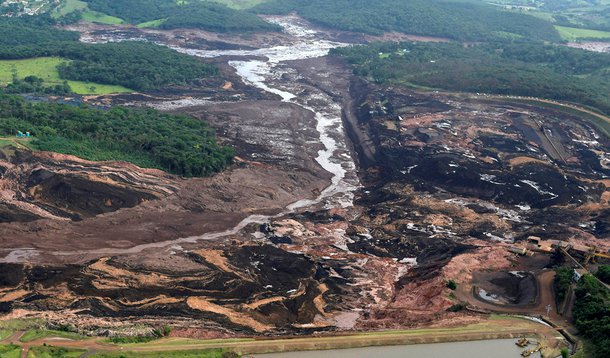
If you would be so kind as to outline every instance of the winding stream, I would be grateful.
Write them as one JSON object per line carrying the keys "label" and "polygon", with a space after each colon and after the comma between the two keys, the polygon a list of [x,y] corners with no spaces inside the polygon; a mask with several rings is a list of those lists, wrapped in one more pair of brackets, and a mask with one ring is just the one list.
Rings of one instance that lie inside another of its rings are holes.
{"label": "winding stream", "polygon": [[[302,91],[302,86],[296,81],[287,82],[282,80],[282,75],[292,70],[284,65],[285,61],[308,59],[326,56],[330,49],[348,45],[317,38],[316,32],[298,24],[297,19],[289,16],[269,17],[268,21],[281,25],[297,41],[289,46],[280,46],[250,50],[202,50],[173,47],[177,51],[191,55],[208,58],[226,56],[266,58],[268,60],[235,60],[229,62],[239,76],[247,83],[261,89],[280,96],[282,101],[296,104],[314,113],[317,122],[316,127],[324,148],[318,152],[316,159],[321,167],[332,174],[331,184],[323,190],[317,198],[300,200],[289,205],[278,215],[252,215],[245,218],[234,227],[228,230],[172,240],[140,245],[126,249],[107,248],[87,251],[78,253],[106,255],[111,254],[131,254],[138,253],[147,249],[160,248],[203,240],[211,240],[234,235],[250,224],[261,224],[293,212],[316,205],[322,205],[326,208],[340,207],[344,209],[353,205],[354,192],[359,186],[356,171],[356,166],[349,152],[341,115],[341,104],[322,91]],[[74,255],[76,252],[54,252],[55,255],[63,256]]]}

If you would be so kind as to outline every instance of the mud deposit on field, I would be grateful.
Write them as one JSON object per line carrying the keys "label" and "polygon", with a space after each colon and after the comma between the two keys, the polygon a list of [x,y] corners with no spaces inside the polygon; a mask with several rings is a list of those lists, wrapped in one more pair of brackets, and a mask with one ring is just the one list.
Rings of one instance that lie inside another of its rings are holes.
{"label": "mud deposit on field", "polygon": [[[572,115],[530,105],[442,93],[421,93],[397,87],[375,85],[354,77],[343,62],[323,55],[341,39],[307,27],[293,17],[269,19],[286,27],[289,32],[239,39],[199,33],[205,41],[178,39],[180,32],[145,31],[155,40],[222,65],[224,80],[194,88],[100,99],[189,114],[213,124],[222,144],[233,146],[238,154],[234,167],[211,178],[186,179],[115,163],[92,163],[45,155],[16,155],[2,159],[0,173],[3,181],[0,232],[0,309],[9,317],[41,316],[53,321],[75,324],[89,332],[106,334],[139,323],[159,325],[170,322],[180,334],[196,337],[247,335],[304,334],[321,331],[412,327],[427,324],[443,325],[478,321],[478,315],[447,310],[462,300],[488,307],[543,307],[550,299],[537,289],[552,282],[545,270],[550,263],[546,255],[516,259],[506,248],[531,236],[597,245],[607,251],[609,220],[609,140],[586,121]],[[104,41],[137,37],[144,32],[130,28],[95,28],[85,30],[90,39]],[[100,188],[82,204],[82,187]],[[458,291],[449,290],[446,280],[456,280]]]}

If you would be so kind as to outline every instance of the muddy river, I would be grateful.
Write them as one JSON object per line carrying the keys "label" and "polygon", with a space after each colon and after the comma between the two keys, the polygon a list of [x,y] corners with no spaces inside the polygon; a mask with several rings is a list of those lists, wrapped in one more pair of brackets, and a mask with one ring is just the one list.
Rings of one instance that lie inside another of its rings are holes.
{"label": "muddy river", "polygon": [[[329,358],[364,358],[373,357],[394,358],[415,357],[438,358],[486,358],[490,357],[499,358],[514,358],[521,357],[522,349],[515,345],[515,339],[499,339],[495,340],[489,340],[466,342],[459,342],[415,345],[371,347],[362,348],[316,351],[290,352],[285,353],[263,354],[257,354],[252,357],[259,358],[316,358],[322,356]],[[529,356],[532,357],[540,357],[540,353],[536,353]]]}
{"label": "muddy river", "polygon": [[[300,24],[297,17],[279,16],[266,19],[283,27],[285,31],[294,38],[294,42],[289,45],[276,46],[251,50],[203,50],[171,46],[174,50],[194,56],[209,58],[229,56],[236,59],[228,62],[245,83],[277,95],[285,102],[296,104],[314,113],[317,122],[316,127],[323,149],[319,150],[315,159],[322,168],[332,174],[331,183],[314,199],[304,199],[288,205],[283,212],[273,216],[263,215],[252,215],[247,217],[232,228],[226,231],[206,233],[201,235],[140,245],[125,249],[108,248],[86,251],[86,253],[101,255],[138,253],[151,248],[159,248],[227,237],[235,234],[250,224],[261,224],[271,220],[300,210],[317,207],[332,208],[347,208],[353,205],[354,193],[360,184],[356,172],[356,166],[348,147],[348,139],[342,123],[342,107],[339,101],[323,91],[313,91],[297,81],[285,79],[288,74],[292,79],[300,77],[297,71],[286,62],[326,56],[331,48],[349,45],[321,39],[316,32]],[[200,103],[195,99],[192,104],[172,101],[154,104],[166,109],[182,108]],[[103,42],[132,40],[128,38],[106,36],[98,39],[89,37],[88,42]],[[74,252],[54,252],[58,256],[72,255]]]}

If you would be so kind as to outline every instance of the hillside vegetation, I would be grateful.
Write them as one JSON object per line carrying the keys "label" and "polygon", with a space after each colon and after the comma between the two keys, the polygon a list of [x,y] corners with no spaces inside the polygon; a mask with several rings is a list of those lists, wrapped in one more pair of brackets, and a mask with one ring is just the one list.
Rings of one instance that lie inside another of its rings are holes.
{"label": "hillside vegetation", "polygon": [[337,29],[375,34],[391,31],[397,31],[411,34],[435,36],[464,41],[476,41],[510,37],[523,37],[551,41],[560,41],[559,35],[551,23],[535,17],[513,12],[502,11],[499,7],[483,4],[442,0],[378,0],[374,1],[364,0],[272,0],[254,8],[258,13],[277,14],[284,14],[295,11],[303,17],[317,24]]}
{"label": "hillside vegetation", "polygon": [[336,49],[333,53],[344,58],[353,66],[355,73],[381,83],[397,83],[445,90],[539,97],[573,102],[596,108],[606,113],[610,113],[610,100],[607,95],[610,91],[610,54],[596,53],[554,45],[522,42],[524,43],[492,43],[468,47],[455,43],[379,43],[368,46],[358,46]]}
{"label": "hillside vegetation", "polygon": [[[33,75],[41,78],[50,85],[63,84],[63,80],[76,81],[67,83],[75,93],[99,93],[122,92],[133,90],[146,91],[164,88],[171,85],[186,85],[197,79],[217,75],[218,71],[216,67],[202,62],[198,59],[178,52],[163,46],[145,42],[129,42],[98,44],[87,44],[78,42],[78,34],[53,28],[51,19],[47,17],[36,18],[0,19],[0,79],[11,78],[16,71],[21,79]],[[49,62],[35,59],[55,57],[55,66],[49,67]],[[25,64],[2,60],[17,60],[26,59],[30,68],[20,65]],[[32,67],[37,63],[41,67]]]}
{"label": "hillside vegetation", "polygon": [[187,116],[164,114],[151,109],[131,109],[116,107],[109,110],[103,110],[49,103],[30,103],[19,97],[7,95],[0,95],[0,136],[11,136],[20,131],[30,131],[35,139],[30,145],[35,149],[75,155],[89,160],[118,160],[127,161],[145,167],[158,168],[173,173],[185,176],[206,176],[220,171],[233,161],[233,150],[216,144],[214,132],[203,122]]}
{"label": "hillside vegetation", "polygon": [[600,284],[592,275],[584,275],[579,281],[575,291],[576,301],[574,305],[573,312],[574,320],[580,334],[589,340],[593,345],[592,357],[597,358],[605,358],[610,357],[610,293],[608,289]]}
{"label": "hillside vegetation", "polygon": [[156,27],[165,29],[182,28],[196,28],[211,31],[224,32],[280,31],[279,27],[266,22],[251,13],[234,9],[220,3],[215,2],[195,0],[191,1],[159,0],[86,0],[89,8],[98,12],[121,18],[132,24],[154,23]]}
{"label": "hillside vegetation", "polygon": [[[514,11],[528,13],[548,20],[558,25],[575,28],[610,31],[610,1],[606,0],[494,0],[493,3],[510,8]],[[488,0],[477,0],[486,3]]]}

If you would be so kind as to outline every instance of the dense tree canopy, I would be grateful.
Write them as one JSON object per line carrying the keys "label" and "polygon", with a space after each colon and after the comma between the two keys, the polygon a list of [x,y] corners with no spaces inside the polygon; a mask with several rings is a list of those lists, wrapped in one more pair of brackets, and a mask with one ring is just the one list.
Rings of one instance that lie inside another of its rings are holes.
{"label": "dense tree canopy", "polygon": [[177,28],[196,28],[219,32],[228,32],[239,31],[243,32],[258,31],[278,31],[279,27],[266,22],[251,13],[232,9],[226,6],[212,2],[196,0],[188,1],[164,0],[86,0],[91,9],[124,19],[131,23],[136,24],[156,20],[161,20],[159,27],[168,29]]}
{"label": "dense tree canopy", "polygon": [[597,277],[602,281],[608,284],[610,284],[610,265],[601,265],[596,273],[596,277]]}
{"label": "dense tree canopy", "polygon": [[20,97],[0,94],[0,135],[13,135],[19,131],[30,131],[35,139],[31,144],[37,149],[76,155],[83,158],[94,160],[124,160],[146,167],[154,167],[185,176],[206,176],[220,171],[232,161],[233,150],[216,145],[214,131],[203,122],[187,116],[164,114],[151,109],[131,109],[120,107],[105,110],[48,103],[30,103]]}
{"label": "dense tree canopy", "polygon": [[456,43],[381,43],[337,49],[332,52],[343,57],[354,67],[355,73],[379,82],[393,82],[456,91],[476,92],[539,97],[573,102],[594,107],[606,113],[610,113],[610,100],[607,95],[610,91],[607,68],[610,63],[610,54],[601,54],[532,42],[514,43],[501,42],[467,47]]}
{"label": "dense tree canopy", "polygon": [[146,42],[125,42],[101,44],[87,44],[78,42],[79,37],[77,33],[59,30],[50,26],[51,22],[45,18],[12,19],[0,17],[0,59],[20,59],[51,56],[61,57],[70,60],[58,68],[61,79],[74,80],[113,85],[121,85],[131,89],[143,91],[158,89],[171,85],[189,84],[194,80],[215,75],[219,72],[216,67],[205,63],[194,57],[179,53],[167,47]]}
{"label": "dense tree canopy", "polygon": [[592,354],[593,358],[603,358],[610,357],[610,291],[600,283],[592,275],[584,275],[580,280],[575,291],[576,299],[573,310],[573,314],[575,322],[580,334],[589,340],[593,344],[594,348]]}
{"label": "dense tree canopy", "polygon": [[122,42],[93,45],[85,45],[67,46],[59,50],[55,55],[73,60],[58,67],[61,78],[107,84],[116,84],[138,90],[148,90],[160,88],[173,84],[186,84],[195,79],[215,75],[219,72],[216,67],[202,63],[194,57],[182,54],[165,47],[143,42]]}
{"label": "dense tree canopy", "polygon": [[287,13],[295,11],[305,18],[315,23],[337,29],[377,34],[389,31],[397,31],[412,34],[436,36],[459,40],[472,41],[487,40],[492,38],[523,37],[542,40],[559,41],[560,37],[551,23],[525,14],[503,11],[500,8],[482,3],[462,2],[443,0],[377,0],[373,1],[365,0],[272,0],[258,6],[254,10],[263,13]]}
{"label": "dense tree canopy", "polygon": [[48,17],[32,17],[16,18],[0,17],[0,49],[6,49],[7,47],[37,45],[55,43],[67,41],[78,41],[79,37],[79,33],[56,29],[49,26],[52,22]]}

